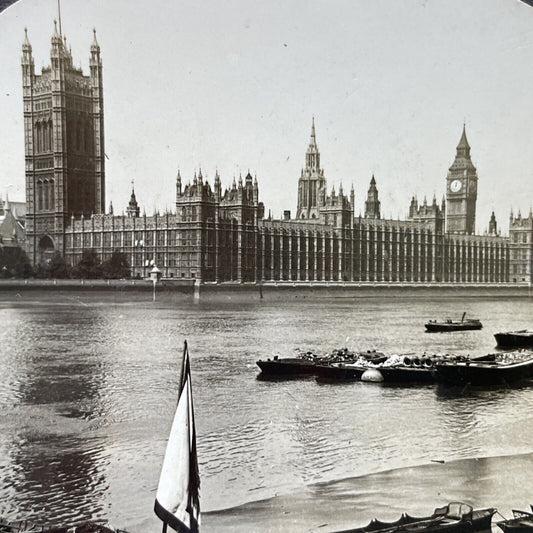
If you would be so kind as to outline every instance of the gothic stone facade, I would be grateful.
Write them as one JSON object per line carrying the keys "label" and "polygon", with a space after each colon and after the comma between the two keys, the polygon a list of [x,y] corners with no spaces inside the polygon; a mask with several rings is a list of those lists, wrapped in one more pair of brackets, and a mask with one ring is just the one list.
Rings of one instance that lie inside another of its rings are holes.
{"label": "gothic stone facade", "polygon": [[[355,216],[355,196],[353,185],[348,196],[340,189],[329,194],[316,140],[314,120],[305,161],[298,183],[296,218],[291,219],[288,211],[282,220],[265,218],[257,181],[249,173],[223,192],[220,177],[216,172],[212,186],[200,172],[185,186],[179,173],[176,182],[176,210],[165,214],[141,215],[133,189],[125,215],[105,214],[102,64],[96,36],[91,47],[90,77],[72,66],[72,58],[65,41],[55,30],[52,39],[51,65],[35,76],[31,48],[26,36],[22,58],[26,147],[27,217],[27,246],[33,263],[45,260],[54,249],[60,251],[71,265],[76,265],[85,249],[94,248],[104,261],[117,249],[127,255],[134,276],[146,277],[155,263],[166,278],[197,279],[206,282],[304,281],[309,282],[504,282],[510,279],[510,240],[496,235],[496,222],[492,220],[490,235],[474,235],[477,175],[464,129],[446,181],[446,201],[418,204],[417,198],[412,198],[407,221],[382,219],[376,179],[372,176],[365,204],[364,216]],[[531,223],[527,243],[532,244]]]}
{"label": "gothic stone facade", "polygon": [[511,282],[526,282],[531,283],[533,270],[532,266],[533,250],[533,214],[530,210],[528,217],[521,217],[520,211],[516,217],[511,212],[510,221],[509,241],[510,253],[510,258],[509,277]]}
{"label": "gothic stone facade", "polygon": [[[176,212],[151,216],[141,215],[133,190],[126,216],[115,216],[111,214],[73,218],[65,230],[65,255],[71,264],[76,264],[85,248],[95,248],[104,261],[117,249],[127,254],[134,275],[146,277],[154,263],[161,269],[164,277],[219,282],[299,281],[312,282],[447,282],[458,283],[481,282],[506,282],[509,278],[509,241],[496,234],[495,222],[491,235],[470,235],[465,224],[464,231],[446,232],[445,200],[438,206],[435,197],[431,204],[412,198],[407,221],[381,219],[376,179],[372,177],[363,216],[354,216],[355,198],[353,187],[348,198],[341,189],[326,196],[322,193],[315,196],[300,178],[298,218],[277,220],[264,217],[264,207],[259,200],[258,182],[249,174],[222,193],[220,176],[216,172],[212,188],[201,172],[185,187],[179,172],[176,182]],[[318,155],[313,127],[309,151]],[[305,168],[301,176],[312,176],[318,169]],[[463,223],[472,216],[466,205]]]}
{"label": "gothic stone facade", "polygon": [[64,237],[70,218],[104,213],[105,191],[102,64],[95,32],[90,52],[90,75],[86,76],[78,69],[73,66],[72,55],[67,48],[66,39],[59,34],[56,27],[51,40],[50,66],[43,68],[41,74],[35,74],[32,48],[26,35],[22,48],[22,68],[26,171],[26,242],[28,255],[34,264],[49,256],[55,250],[65,251]]}

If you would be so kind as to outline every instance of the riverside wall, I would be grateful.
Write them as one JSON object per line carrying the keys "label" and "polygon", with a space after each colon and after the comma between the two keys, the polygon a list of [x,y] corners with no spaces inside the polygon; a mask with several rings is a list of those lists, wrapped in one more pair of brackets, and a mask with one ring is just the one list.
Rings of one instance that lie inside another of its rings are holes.
{"label": "riverside wall", "polygon": [[[389,297],[422,296],[426,294],[440,294],[452,297],[498,296],[503,297],[530,297],[533,293],[530,285],[526,283],[397,283],[375,282],[284,282],[238,283],[232,282],[218,283],[196,283],[192,280],[171,280],[163,279],[157,283],[156,289],[159,294],[171,293],[175,292],[198,297],[250,295],[259,298],[338,297],[362,297],[369,296]],[[97,280],[62,279],[52,280],[30,279],[0,279],[0,293],[40,290],[45,291],[105,291],[144,292],[153,291],[153,282],[147,279]]]}

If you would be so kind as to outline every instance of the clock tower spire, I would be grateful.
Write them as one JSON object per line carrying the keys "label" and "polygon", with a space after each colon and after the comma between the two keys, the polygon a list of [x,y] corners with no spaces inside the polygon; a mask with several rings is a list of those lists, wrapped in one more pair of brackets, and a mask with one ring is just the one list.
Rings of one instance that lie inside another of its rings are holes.
{"label": "clock tower spire", "polygon": [[465,125],[463,125],[463,129],[461,137],[456,149],[456,154],[455,159],[449,170],[447,177],[446,198],[447,209],[446,214],[446,227],[448,233],[469,234],[475,234],[475,222],[477,191],[477,183],[478,179],[476,169],[471,160],[470,153],[470,146],[467,139]]}

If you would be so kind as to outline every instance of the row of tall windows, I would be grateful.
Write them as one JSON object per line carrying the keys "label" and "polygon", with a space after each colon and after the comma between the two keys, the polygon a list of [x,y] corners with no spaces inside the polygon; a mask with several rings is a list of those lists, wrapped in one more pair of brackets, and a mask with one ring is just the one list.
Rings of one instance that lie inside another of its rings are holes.
{"label": "row of tall windows", "polygon": [[53,150],[52,149],[52,141],[53,135],[52,120],[46,121],[40,121],[35,124],[35,140],[34,138],[35,146],[35,153],[41,153]]}
{"label": "row of tall windows", "polygon": [[300,191],[300,205],[307,207],[317,207],[317,181],[306,181],[302,183],[303,187]]}
{"label": "row of tall windows", "polygon": [[53,179],[49,180],[38,180],[36,190],[36,197],[37,211],[49,211],[54,210],[55,195],[54,190],[54,180]]}
{"label": "row of tall windows", "polygon": [[92,152],[92,148],[93,134],[91,126],[88,122],[83,122],[79,121],[70,125],[69,138],[69,144],[72,149],[79,151],[88,153]]}

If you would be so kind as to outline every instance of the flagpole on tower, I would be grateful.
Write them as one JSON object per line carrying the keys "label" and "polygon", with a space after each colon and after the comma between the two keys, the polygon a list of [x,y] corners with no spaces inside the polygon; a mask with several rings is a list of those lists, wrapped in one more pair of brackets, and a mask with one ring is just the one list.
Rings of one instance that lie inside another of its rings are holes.
{"label": "flagpole on tower", "polygon": [[62,35],[61,17],[60,4],[60,0],[57,0],[58,8],[58,12],[59,30],[59,34]]}

